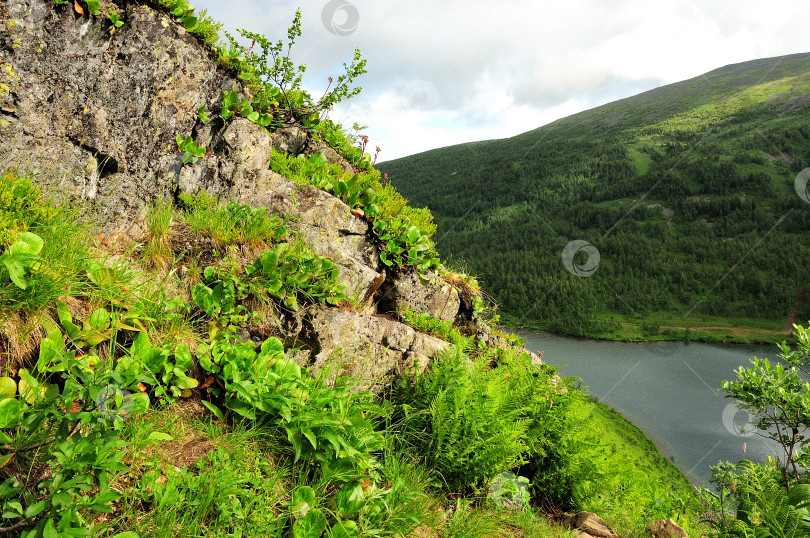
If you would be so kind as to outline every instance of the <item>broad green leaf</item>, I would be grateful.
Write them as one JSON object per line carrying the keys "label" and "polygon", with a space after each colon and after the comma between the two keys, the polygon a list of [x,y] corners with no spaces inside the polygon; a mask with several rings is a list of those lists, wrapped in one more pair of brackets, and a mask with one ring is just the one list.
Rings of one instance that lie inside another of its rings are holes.
{"label": "broad green leaf", "polygon": [[6,398],[15,396],[17,391],[17,386],[15,381],[9,377],[5,376],[0,378],[0,398]]}
{"label": "broad green leaf", "polygon": [[148,437],[149,440],[164,441],[171,441],[175,439],[172,436],[168,434],[160,432],[151,432]]}
{"label": "broad green leaf", "polygon": [[197,387],[200,383],[195,379],[187,376],[183,374],[178,375],[175,371],[175,376],[174,384],[182,390],[191,389]]}
{"label": "broad green leaf", "polygon": [[90,13],[95,16],[99,16],[101,14],[100,9],[100,0],[86,0],[87,5]]}
{"label": "broad green leaf", "polygon": [[21,289],[27,289],[27,283],[24,279],[25,270],[23,265],[18,260],[4,255],[0,259],[8,269],[9,276],[14,284]]}
{"label": "broad green leaf", "polygon": [[328,165],[328,161],[324,153],[319,151],[311,155],[308,160],[309,164],[314,167],[317,168],[323,167]]}
{"label": "broad green leaf", "polygon": [[25,511],[24,515],[28,518],[32,518],[36,516],[46,509],[49,506],[50,502],[46,500],[43,500],[29,506]]}
{"label": "broad green leaf", "polygon": [[196,27],[198,23],[198,19],[193,16],[186,16],[179,20],[187,30],[192,30]]}
{"label": "broad green leaf", "polygon": [[175,353],[175,366],[184,372],[191,368],[193,361],[190,350],[187,344],[182,343],[177,346]]}
{"label": "broad green leaf", "polygon": [[13,460],[16,455],[16,453],[11,452],[13,453],[6,454],[1,457],[0,458],[0,469],[4,468],[7,465]]}
{"label": "broad green leaf", "polygon": [[261,346],[261,355],[267,355],[273,357],[283,357],[284,351],[283,343],[279,339],[275,337],[270,337],[263,342]]}
{"label": "broad green leaf", "polygon": [[419,230],[416,226],[411,226],[407,232],[407,238],[410,243],[416,243],[421,236],[421,232]]}
{"label": "broad green leaf", "polygon": [[16,241],[9,247],[9,251],[13,254],[25,254],[35,256],[40,253],[44,245],[44,241],[38,234],[23,231],[16,234]]}
{"label": "broad green leaf", "polygon": [[311,509],[303,518],[296,521],[293,526],[293,536],[296,538],[319,538],[326,529],[326,519],[323,513],[318,509]]}
{"label": "broad green leaf", "polygon": [[331,538],[359,538],[360,534],[357,525],[354,521],[341,521],[331,527],[330,532]]}
{"label": "broad green leaf", "polygon": [[316,496],[314,490],[308,486],[302,486],[293,493],[291,505],[292,507],[293,516],[297,519],[303,518],[316,503]]}
{"label": "broad green leaf", "polygon": [[344,485],[338,493],[336,501],[338,510],[342,515],[346,516],[359,510],[363,505],[365,501],[362,485],[359,482],[355,481]]}
{"label": "broad green leaf", "polygon": [[148,395],[144,394],[140,392],[135,392],[131,394],[132,403],[132,407],[131,414],[136,415],[141,415],[147,412],[149,408],[150,403]]}
{"label": "broad green leaf", "polygon": [[201,403],[213,413],[218,419],[223,420],[224,417],[222,411],[217,407],[213,404],[207,401],[201,399]]}
{"label": "broad green leaf", "polygon": [[60,538],[58,533],[53,519],[48,519],[43,529],[42,534],[43,538]]}
{"label": "broad green leaf", "polygon": [[107,310],[103,308],[99,308],[92,313],[89,319],[89,322],[92,327],[99,331],[103,331],[109,328],[110,322],[110,316]]}

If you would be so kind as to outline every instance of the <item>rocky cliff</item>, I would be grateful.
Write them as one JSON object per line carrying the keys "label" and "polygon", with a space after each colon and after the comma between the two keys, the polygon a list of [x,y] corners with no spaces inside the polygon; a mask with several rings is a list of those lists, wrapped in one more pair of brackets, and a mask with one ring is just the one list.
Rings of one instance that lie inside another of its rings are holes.
{"label": "rocky cliff", "polygon": [[[219,197],[284,215],[315,253],[331,258],[339,267],[339,277],[358,306],[349,310],[314,306],[280,320],[273,332],[282,335],[288,345],[304,347],[296,356],[301,363],[320,368],[340,349],[347,374],[379,381],[414,364],[424,367],[447,343],[400,323],[394,314],[405,307],[470,327],[486,340],[495,340],[454,286],[433,274],[418,279],[415,272],[393,271],[381,262],[367,220],[357,217],[342,201],[321,190],[293,182],[270,170],[272,151],[294,155],[323,152],[327,159],[348,169],[352,166],[323,142],[315,142],[306,130],[292,124],[271,131],[238,117],[227,122],[218,117],[223,91],[238,91],[243,97],[248,91],[242,82],[212,61],[208,49],[167,14],[139,4],[126,7],[126,23],[111,34],[109,20],[78,15],[71,9],[58,10],[29,3],[23,17],[2,3],[0,9],[0,165],[32,171],[45,192],[70,203],[90,205],[95,220],[101,224],[100,238],[105,244],[138,239],[145,233],[144,216],[156,198],[208,192]],[[183,166],[174,137],[192,135],[208,152],[195,166]],[[202,124],[196,112],[203,105],[214,120]]]}

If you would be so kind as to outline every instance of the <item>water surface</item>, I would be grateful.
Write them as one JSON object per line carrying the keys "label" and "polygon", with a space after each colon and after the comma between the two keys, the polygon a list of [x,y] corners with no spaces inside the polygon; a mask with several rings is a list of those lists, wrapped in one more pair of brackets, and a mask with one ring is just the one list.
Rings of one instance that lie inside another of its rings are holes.
{"label": "water surface", "polygon": [[719,389],[722,381],[735,379],[733,371],[741,365],[748,366],[752,357],[773,359],[779,354],[776,346],[753,346],[674,342],[653,342],[641,343],[604,341],[566,337],[535,331],[522,330],[518,334],[523,338],[527,349],[544,352],[543,361],[560,367],[562,376],[579,376],[590,394],[617,410],[645,432],[657,445],[662,453],[669,458],[696,484],[708,484],[711,466],[722,460],[737,462],[742,459],[750,459],[755,462],[779,453],[779,446],[749,431],[743,434],[738,430],[750,420],[748,414],[735,408],[731,400]]}

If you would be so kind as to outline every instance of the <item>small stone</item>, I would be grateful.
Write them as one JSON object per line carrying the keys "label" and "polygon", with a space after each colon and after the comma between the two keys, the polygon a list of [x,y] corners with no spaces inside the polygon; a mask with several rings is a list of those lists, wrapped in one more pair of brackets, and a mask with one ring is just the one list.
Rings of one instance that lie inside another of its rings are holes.
{"label": "small stone", "polygon": [[662,519],[654,521],[647,525],[645,529],[649,532],[656,538],[688,538],[688,535],[682,527],[680,527],[673,519],[669,518],[665,520]]}

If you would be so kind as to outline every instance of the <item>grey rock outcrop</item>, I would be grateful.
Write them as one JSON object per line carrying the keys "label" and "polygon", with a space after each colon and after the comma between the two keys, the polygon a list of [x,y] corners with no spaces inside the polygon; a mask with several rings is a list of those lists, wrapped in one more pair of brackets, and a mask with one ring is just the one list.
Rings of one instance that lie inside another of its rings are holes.
{"label": "grey rock outcrop", "polygon": [[419,332],[406,325],[381,316],[368,316],[332,309],[317,310],[311,320],[309,332],[303,339],[316,342],[319,347],[309,356],[308,364],[316,371],[328,366],[332,369],[332,376],[343,375],[385,382],[413,367],[423,372],[433,357],[448,348],[448,344],[442,340]]}
{"label": "grey rock outcrop", "polygon": [[196,110],[205,104],[210,111],[218,100],[223,85],[228,85],[197,41],[166,15],[144,7],[130,7],[128,22],[111,37],[106,23],[47,8],[41,20],[16,19],[5,3],[0,8],[0,59],[3,75],[0,105],[13,108],[14,114],[4,114],[0,123],[0,163],[38,172],[36,177],[47,192],[66,199],[92,202],[107,234],[139,235],[144,208],[156,194],[166,192],[170,185],[158,183],[159,172],[173,160],[160,158],[176,152],[176,134],[189,134],[197,121]]}
{"label": "grey rock outcrop", "polygon": [[[340,200],[314,187],[294,183],[271,170],[272,151],[304,156],[322,150],[330,162],[351,171],[353,166],[321,141],[313,141],[302,127],[286,126],[271,133],[239,116],[225,122],[218,115],[222,91],[237,91],[242,99],[248,95],[243,83],[217,67],[197,40],[166,14],[144,5],[127,5],[125,24],[111,35],[108,19],[83,17],[45,2],[34,19],[9,10],[10,3],[0,3],[0,168],[14,166],[31,172],[46,194],[61,200],[90,206],[105,241],[140,238],[145,230],[144,215],[155,198],[204,190],[223,199],[265,208],[284,217],[317,254],[330,257],[339,267],[340,277],[359,312],[317,308],[291,321],[278,333],[290,342],[306,336],[308,351],[300,351],[295,357],[317,369],[341,357],[345,373],[380,383],[416,364],[421,369],[448,344],[388,318],[373,315],[405,306],[445,319],[454,319],[459,311],[458,293],[436,276],[424,286],[414,274],[394,279],[387,273],[371,237],[368,222],[358,217]],[[177,151],[176,135],[190,136],[208,151],[196,164],[185,166]],[[203,124],[196,113],[203,105],[211,120]],[[390,292],[394,302],[384,305],[383,292]]]}
{"label": "grey rock outcrop", "polygon": [[434,318],[445,320],[454,320],[459,312],[460,302],[458,291],[452,286],[439,277],[432,273],[427,274],[427,282],[423,283],[418,274],[414,272],[409,272],[394,279],[380,301],[387,311],[397,312],[403,309],[410,309],[418,313],[425,313]]}

